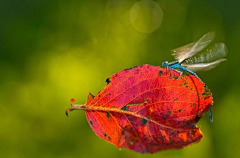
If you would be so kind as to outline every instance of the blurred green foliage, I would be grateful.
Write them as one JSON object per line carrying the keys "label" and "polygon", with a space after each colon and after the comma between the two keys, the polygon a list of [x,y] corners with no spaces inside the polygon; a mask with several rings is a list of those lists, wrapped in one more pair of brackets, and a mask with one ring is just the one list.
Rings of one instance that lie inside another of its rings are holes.
{"label": "blurred green foliage", "polygon": [[[240,68],[239,59],[240,23],[239,0],[157,0],[153,1],[147,0],[82,0],[71,0],[67,1],[45,0],[38,1],[30,0],[1,0],[0,5],[0,116],[1,123],[0,132],[0,151],[1,157],[13,158],[18,157],[55,157],[62,158],[79,157],[83,158],[94,157],[159,157],[192,157],[196,158],[207,157],[240,157],[240,117],[239,113],[240,75],[238,75]],[[214,42],[222,42],[226,43],[229,53],[227,57],[228,61],[221,64],[212,71],[197,73],[212,91],[214,99],[213,113],[214,122],[210,123],[207,115],[197,124],[201,126],[204,136],[201,142],[183,149],[165,151],[154,154],[141,154],[125,149],[119,150],[114,146],[98,138],[86,122],[84,111],[70,112],[70,119],[65,116],[64,111],[69,105],[70,98],[76,98],[78,103],[85,103],[89,91],[95,94],[106,84],[104,79],[123,69],[137,65],[145,64],[160,65],[164,60],[173,61],[170,50],[179,46],[195,41],[208,31],[216,31],[216,37]]]}

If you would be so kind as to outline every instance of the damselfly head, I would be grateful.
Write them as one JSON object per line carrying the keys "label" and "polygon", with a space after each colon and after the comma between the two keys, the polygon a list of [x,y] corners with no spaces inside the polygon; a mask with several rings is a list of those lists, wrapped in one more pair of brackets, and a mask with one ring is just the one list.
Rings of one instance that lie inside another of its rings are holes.
{"label": "damselfly head", "polygon": [[162,64],[162,66],[167,66],[168,65],[168,61],[164,61]]}

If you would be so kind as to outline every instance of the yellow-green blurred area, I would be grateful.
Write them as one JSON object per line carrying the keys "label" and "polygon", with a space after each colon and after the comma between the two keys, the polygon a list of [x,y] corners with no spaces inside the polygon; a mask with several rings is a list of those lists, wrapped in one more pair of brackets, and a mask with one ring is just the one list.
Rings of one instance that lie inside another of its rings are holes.
{"label": "yellow-green blurred area", "polygon": [[[205,157],[240,157],[240,96],[240,71],[240,21],[239,0],[119,0],[20,0],[0,0],[0,120],[1,124],[0,131],[0,158],[20,158],[24,157],[47,158],[66,158],[79,157],[83,158],[98,157],[114,157],[118,158],[127,157],[149,157],[153,158],[188,157],[200,158]],[[65,108],[70,107],[69,100],[74,97],[78,103],[85,103],[89,92],[95,95],[106,85],[105,79],[120,70],[138,65],[147,64],[160,66],[164,60],[173,61],[170,50],[197,40],[203,35],[213,30],[216,35],[213,43],[224,42],[228,48],[227,60],[211,71],[197,72],[200,77],[212,91],[214,99],[213,112],[214,122],[210,123],[207,113],[199,123],[204,136],[202,140],[198,143],[182,149],[164,151],[153,154],[144,154],[136,153],[127,149],[118,150],[115,146],[98,138],[87,123],[84,111],[76,111],[69,113],[69,118],[64,114]]]}

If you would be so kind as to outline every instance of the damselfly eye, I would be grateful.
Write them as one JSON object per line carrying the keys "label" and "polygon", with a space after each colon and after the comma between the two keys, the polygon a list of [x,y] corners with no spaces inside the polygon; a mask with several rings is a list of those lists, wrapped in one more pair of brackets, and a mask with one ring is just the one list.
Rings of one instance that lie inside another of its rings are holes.
{"label": "damselfly eye", "polygon": [[162,64],[162,66],[167,66],[168,62],[166,61],[165,60]]}

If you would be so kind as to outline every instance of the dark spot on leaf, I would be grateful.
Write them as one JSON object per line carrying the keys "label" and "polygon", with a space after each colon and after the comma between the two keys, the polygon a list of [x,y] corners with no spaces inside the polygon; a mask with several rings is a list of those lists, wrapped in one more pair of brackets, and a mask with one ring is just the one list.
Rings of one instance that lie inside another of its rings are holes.
{"label": "dark spot on leaf", "polygon": [[95,96],[90,93],[89,94],[88,100],[91,95],[92,99],[95,97]]}
{"label": "dark spot on leaf", "polygon": [[195,106],[197,104],[193,103],[192,102],[192,106]]}
{"label": "dark spot on leaf", "polygon": [[174,102],[178,100],[178,98],[174,98],[173,100]]}
{"label": "dark spot on leaf", "polygon": [[143,118],[141,121],[144,125],[145,124],[147,123],[147,120]]}
{"label": "dark spot on leaf", "polygon": [[109,136],[108,135],[108,140],[111,141],[111,137]]}
{"label": "dark spot on leaf", "polygon": [[180,112],[183,110],[181,109],[177,110]]}
{"label": "dark spot on leaf", "polygon": [[90,124],[93,125],[93,123],[94,122],[90,121]]}
{"label": "dark spot on leaf", "polygon": [[111,117],[110,116],[110,113],[108,111],[106,114],[107,118]]}
{"label": "dark spot on leaf", "polygon": [[186,81],[185,82],[181,84],[183,86],[188,84]]}
{"label": "dark spot on leaf", "polygon": [[161,76],[163,73],[163,71],[159,71],[158,76]]}
{"label": "dark spot on leaf", "polygon": [[111,81],[110,78],[107,78],[106,81],[108,85]]}
{"label": "dark spot on leaf", "polygon": [[177,76],[172,77],[176,80],[177,78],[178,80],[178,76]]}
{"label": "dark spot on leaf", "polygon": [[173,143],[175,141],[173,139],[169,139],[170,143]]}
{"label": "dark spot on leaf", "polygon": [[131,67],[123,70],[127,71],[125,70],[131,70],[135,68],[136,67],[138,66],[133,66],[135,67]]}
{"label": "dark spot on leaf", "polygon": [[188,86],[185,86],[185,88],[188,88]]}
{"label": "dark spot on leaf", "polygon": [[104,137],[108,136],[106,135],[108,134],[104,133]]}
{"label": "dark spot on leaf", "polygon": [[191,92],[193,89],[194,88],[190,88]]}
{"label": "dark spot on leaf", "polygon": [[125,107],[124,105],[121,109],[121,110],[126,111],[127,109],[126,105]]}
{"label": "dark spot on leaf", "polygon": [[134,68],[132,67],[125,69],[125,71],[128,70],[132,70]]}
{"label": "dark spot on leaf", "polygon": [[173,113],[170,111],[166,112],[166,114],[164,116],[164,120],[165,120],[169,117],[171,117],[169,116]]}

